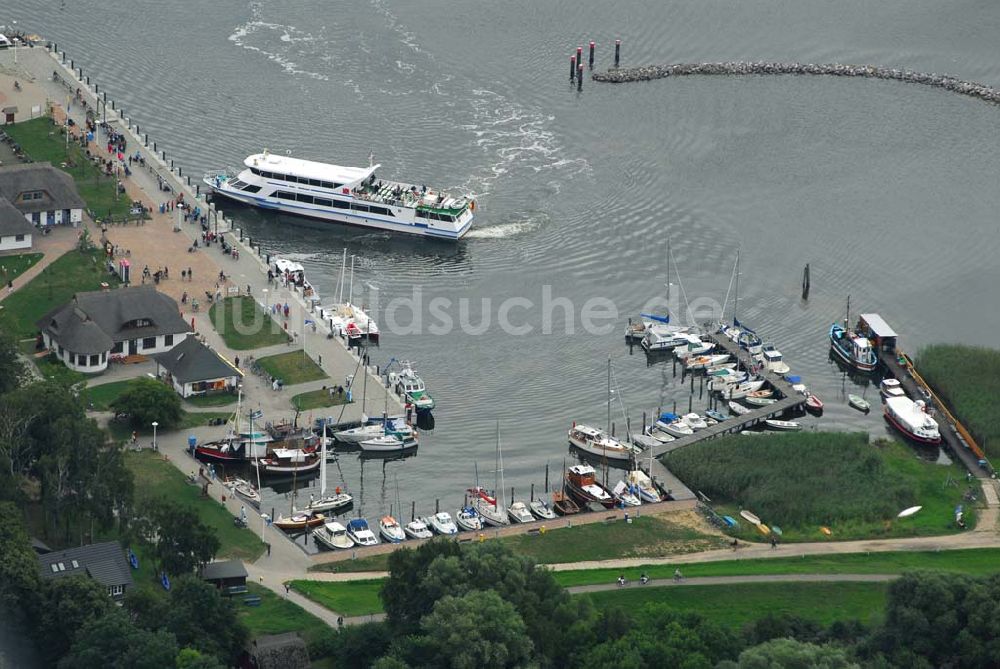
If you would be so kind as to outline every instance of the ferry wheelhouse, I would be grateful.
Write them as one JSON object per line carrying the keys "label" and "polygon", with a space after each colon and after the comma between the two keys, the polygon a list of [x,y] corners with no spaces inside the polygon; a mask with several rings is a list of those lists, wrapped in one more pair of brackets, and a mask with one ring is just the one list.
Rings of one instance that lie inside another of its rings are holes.
{"label": "ferry wheelhouse", "polygon": [[245,168],[237,174],[225,172],[212,172],[205,175],[204,182],[214,193],[253,206],[318,219],[384,230],[445,239],[460,239],[470,228],[477,205],[470,195],[454,196],[422,186],[381,179],[375,174],[381,165],[373,164],[368,167],[348,167],[271,154],[266,151],[248,156],[244,162]]}

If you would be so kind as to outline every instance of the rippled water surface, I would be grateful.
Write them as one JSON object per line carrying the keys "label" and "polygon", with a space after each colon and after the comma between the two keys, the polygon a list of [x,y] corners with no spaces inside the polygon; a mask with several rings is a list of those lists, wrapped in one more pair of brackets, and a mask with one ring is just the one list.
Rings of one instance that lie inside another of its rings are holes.
{"label": "rippled water surface", "polygon": [[[396,473],[403,504],[457,506],[475,467],[492,482],[495,420],[502,420],[506,482],[525,494],[530,483],[541,486],[546,462],[558,470],[565,455],[565,430],[573,420],[605,423],[606,359],[612,355],[621,398],[635,420],[644,409],[688,403],[688,391],[673,380],[670,364],[647,366],[644,355],[630,355],[620,338],[625,319],[663,289],[667,235],[686,297],[725,300],[737,248],[742,248],[739,315],[782,349],[789,363],[828,404],[820,426],[884,431],[878,416],[862,417],[846,407],[845,392],[856,392],[828,360],[825,333],[851,294],[854,310],[878,311],[901,332],[908,351],[938,340],[994,345],[1000,321],[996,305],[1000,155],[1000,107],[944,92],[895,82],[815,77],[688,78],[619,86],[585,83],[582,95],[568,85],[568,58],[575,45],[597,40],[599,67],[609,66],[614,37],[623,38],[623,64],[740,59],[867,63],[949,74],[1000,86],[995,44],[1000,6],[987,2],[688,2],[597,3],[336,1],[172,3],[26,0],[16,8],[18,22],[56,41],[189,173],[240,163],[245,155],[263,149],[349,164],[363,164],[372,150],[386,175],[478,193],[480,205],[474,230],[460,244],[433,243],[234,209],[230,212],[272,251],[301,259],[323,295],[333,295],[343,247],[358,256],[356,285],[377,285],[383,306],[420,288],[426,305],[434,297],[471,301],[471,323],[480,323],[481,299],[492,298],[493,324],[481,335],[388,335],[373,360],[413,359],[437,400],[436,429],[424,437],[418,457],[386,465],[343,458],[342,473],[355,492],[364,484],[363,510],[373,517],[393,498]],[[513,310],[511,319],[535,326],[531,336],[507,337],[496,325],[497,307],[507,297],[524,296],[540,304],[544,285],[576,305],[573,336],[556,309],[553,334],[541,335],[542,311]],[[595,295],[612,299],[620,314],[610,335],[581,333],[579,308]],[[813,291],[807,303],[799,298],[799,282],[804,264],[811,263]]]}

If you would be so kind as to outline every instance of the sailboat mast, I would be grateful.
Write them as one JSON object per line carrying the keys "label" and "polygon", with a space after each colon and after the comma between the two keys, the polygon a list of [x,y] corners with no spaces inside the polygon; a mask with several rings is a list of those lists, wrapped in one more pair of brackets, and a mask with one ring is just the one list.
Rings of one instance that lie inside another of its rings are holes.
{"label": "sailboat mast", "polygon": [[670,280],[671,246],[669,235],[667,241],[667,260],[666,283],[667,311],[668,317],[670,312],[670,289],[671,285]]}
{"label": "sailboat mast", "polygon": [[606,431],[607,435],[610,435],[611,431],[611,405],[612,401],[611,390],[611,357],[609,356],[608,360],[607,383],[607,408]]}
{"label": "sailboat mast", "polygon": [[323,424],[321,438],[321,455],[320,472],[321,484],[320,493],[321,499],[325,497],[326,489],[326,461],[327,447],[326,424],[324,419]]}
{"label": "sailboat mast", "polygon": [[845,319],[844,325],[845,331],[850,329],[850,316],[849,318],[850,310],[850,295],[848,295],[847,300]]}
{"label": "sailboat mast", "polygon": [[[254,445],[253,414],[251,411],[249,418],[250,453],[254,454]],[[255,467],[257,482],[257,490],[260,491],[261,487],[260,473],[261,463],[260,458],[258,458],[255,463]],[[262,523],[261,530],[261,540],[264,541],[264,536],[266,524],[265,515],[261,509],[261,519]],[[238,433],[236,438],[239,438]]]}
{"label": "sailboat mast", "polygon": [[343,303],[343,292],[345,277],[347,253],[346,246],[343,250],[342,263],[342,267],[338,284],[338,303],[341,304]]}
{"label": "sailboat mast", "polygon": [[736,274],[735,281],[735,293],[733,318],[734,326],[737,319],[738,307],[739,287],[740,265],[740,248],[737,252],[736,266],[735,270]]}
{"label": "sailboat mast", "polygon": [[352,255],[351,258],[350,279],[349,286],[349,294],[348,303],[353,304],[353,291],[354,271],[354,267],[355,255]]}
{"label": "sailboat mast", "polygon": [[503,466],[502,461],[502,450],[500,436],[499,420],[497,420],[497,471],[495,474],[495,479],[498,474],[499,480],[499,486],[498,491],[494,498],[495,502],[495,508],[497,508],[504,492]]}

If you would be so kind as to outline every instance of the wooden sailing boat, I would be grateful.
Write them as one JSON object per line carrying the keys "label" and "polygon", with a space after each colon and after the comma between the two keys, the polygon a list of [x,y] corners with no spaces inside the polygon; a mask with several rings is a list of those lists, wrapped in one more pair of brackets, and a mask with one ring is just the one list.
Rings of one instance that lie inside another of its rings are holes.
{"label": "wooden sailing boat", "polygon": [[502,492],[504,488],[502,454],[499,424],[499,419],[496,427],[497,435],[496,461],[495,478],[495,485],[498,492],[496,497],[488,495],[482,487],[478,485],[474,488],[469,490],[473,495],[471,502],[474,509],[486,523],[492,526],[503,526],[509,523],[508,517],[502,499]]}

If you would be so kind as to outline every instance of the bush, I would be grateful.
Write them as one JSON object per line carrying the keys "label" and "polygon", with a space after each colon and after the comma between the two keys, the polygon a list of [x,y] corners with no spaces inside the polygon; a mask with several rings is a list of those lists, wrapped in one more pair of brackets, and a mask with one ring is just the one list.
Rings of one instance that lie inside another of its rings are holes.
{"label": "bush", "polygon": [[148,428],[155,420],[161,429],[170,429],[179,423],[183,415],[180,398],[171,388],[160,382],[149,378],[133,380],[128,389],[111,403],[111,407],[116,413],[125,414],[132,428]]}

